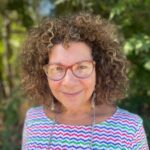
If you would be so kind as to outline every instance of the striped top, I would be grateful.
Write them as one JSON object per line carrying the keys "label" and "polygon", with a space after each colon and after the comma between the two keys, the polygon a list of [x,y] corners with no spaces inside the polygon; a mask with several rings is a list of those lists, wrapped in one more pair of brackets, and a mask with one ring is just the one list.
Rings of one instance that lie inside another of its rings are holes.
{"label": "striped top", "polygon": [[[47,117],[43,109],[43,105],[42,106],[30,108],[27,112],[26,117],[24,125],[22,143],[22,150],[79,150],[90,150],[91,136],[91,125],[69,125],[56,123],[52,120]],[[94,127],[94,131],[92,141],[92,150],[149,150],[148,146],[145,131],[144,131],[142,119],[137,115],[136,115],[118,107],[113,116],[102,122],[96,123]]]}

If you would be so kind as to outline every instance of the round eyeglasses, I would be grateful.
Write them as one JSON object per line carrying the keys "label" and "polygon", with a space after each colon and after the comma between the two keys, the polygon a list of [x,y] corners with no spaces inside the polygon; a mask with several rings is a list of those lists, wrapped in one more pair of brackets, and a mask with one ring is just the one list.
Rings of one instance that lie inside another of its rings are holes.
{"label": "round eyeglasses", "polygon": [[69,69],[71,70],[73,75],[78,78],[85,78],[89,77],[92,73],[94,69],[95,65],[95,61],[91,60],[83,60],[85,61],[81,61],[69,66],[65,66],[59,63],[52,63],[44,65],[43,68],[48,78],[48,79],[56,81],[60,80],[64,78],[67,71]]}

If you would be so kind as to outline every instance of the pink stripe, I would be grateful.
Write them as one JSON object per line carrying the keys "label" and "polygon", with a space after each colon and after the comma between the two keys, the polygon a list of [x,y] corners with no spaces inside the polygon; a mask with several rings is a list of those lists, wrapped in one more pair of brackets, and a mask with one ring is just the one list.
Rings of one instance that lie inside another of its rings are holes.
{"label": "pink stripe", "polygon": [[128,133],[125,133],[117,131],[115,133],[115,130],[113,131],[109,129],[110,130],[105,129],[101,129],[98,128],[94,129],[94,132],[105,133],[116,135],[123,137],[125,136],[125,138],[131,138],[132,140],[133,136],[128,135]]}
{"label": "pink stripe", "polygon": [[[137,123],[132,121],[130,121],[126,119],[122,120],[124,119],[120,120],[117,118],[113,118],[110,120],[117,121],[119,124],[119,122],[122,123],[126,123],[128,125],[132,125],[137,126]],[[134,117],[134,119],[135,119],[135,118]]]}
{"label": "pink stripe", "polygon": [[56,127],[59,126],[57,127],[61,128],[65,130],[66,129],[70,129],[77,130],[75,129],[79,130],[83,129],[84,131],[87,130],[91,130],[91,126],[80,126],[76,125],[78,126],[72,125],[67,125],[61,124],[57,124]]}
{"label": "pink stripe", "polygon": [[47,146],[37,145],[31,144],[33,145],[29,145],[25,147],[28,149],[38,149],[36,148],[41,149],[45,148],[45,150],[49,149],[48,148]]}
{"label": "pink stripe", "polygon": [[121,144],[122,146],[123,143],[127,145],[131,145],[129,144],[131,143],[124,140],[122,141],[119,139],[118,138],[116,139],[104,136],[98,137],[100,136],[95,136],[94,138],[101,141],[109,141],[110,142],[111,141],[116,143],[116,142]]}
{"label": "pink stripe", "polygon": [[88,138],[90,136],[88,135],[92,135],[91,134],[83,135],[85,134],[81,134],[71,133],[73,134],[69,133],[65,133],[60,131],[61,132],[54,132],[55,135],[59,136],[60,135],[64,136],[73,137],[74,136],[75,137],[79,137]]}

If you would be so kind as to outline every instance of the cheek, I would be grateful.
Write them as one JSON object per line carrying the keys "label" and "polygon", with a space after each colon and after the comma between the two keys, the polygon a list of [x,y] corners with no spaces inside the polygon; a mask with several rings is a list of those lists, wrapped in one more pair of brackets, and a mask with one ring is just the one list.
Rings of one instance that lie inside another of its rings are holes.
{"label": "cheek", "polygon": [[59,83],[56,81],[52,81],[48,80],[49,87],[52,92],[52,93],[59,88]]}
{"label": "cheek", "polygon": [[91,77],[84,80],[82,81],[85,83],[83,83],[86,89],[89,91],[93,92],[95,88],[96,81],[96,77],[95,72],[94,72]]}

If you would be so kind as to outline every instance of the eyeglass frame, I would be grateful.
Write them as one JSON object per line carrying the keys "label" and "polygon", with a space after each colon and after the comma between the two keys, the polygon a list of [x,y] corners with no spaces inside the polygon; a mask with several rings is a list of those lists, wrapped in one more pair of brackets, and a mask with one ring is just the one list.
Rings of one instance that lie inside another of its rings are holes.
{"label": "eyeglass frame", "polygon": [[[95,67],[96,63],[94,60],[83,60],[78,62],[77,62],[71,65],[67,66],[60,63],[50,63],[43,66],[43,69],[48,79],[55,81],[59,81],[63,79],[65,77],[66,73],[68,70],[69,68],[71,70],[72,74],[76,77],[80,79],[88,78],[92,73]],[[74,74],[73,69],[72,71],[72,67],[76,64],[81,63],[84,62],[91,62],[93,67],[91,72],[88,76],[84,77],[80,77]],[[56,65],[54,64],[62,66],[65,70],[64,74],[60,79],[56,80],[48,77],[46,67],[50,65]]]}

